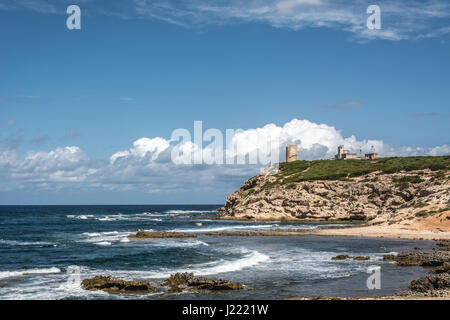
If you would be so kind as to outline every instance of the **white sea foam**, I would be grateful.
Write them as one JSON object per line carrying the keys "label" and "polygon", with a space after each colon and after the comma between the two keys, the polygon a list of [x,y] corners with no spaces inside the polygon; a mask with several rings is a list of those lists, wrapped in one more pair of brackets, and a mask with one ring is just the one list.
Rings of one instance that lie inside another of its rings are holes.
{"label": "white sea foam", "polygon": [[95,242],[94,244],[103,246],[107,246],[111,245],[111,242],[105,241],[101,241],[103,242]]}
{"label": "white sea foam", "polygon": [[191,272],[198,276],[205,276],[238,271],[255,266],[264,262],[268,261],[270,257],[255,250],[251,250],[244,248],[240,248],[236,250],[244,256],[240,258],[230,260],[220,259],[205,263],[188,265],[185,267],[177,269],[172,269],[166,268],[154,271],[132,270],[96,270],[83,267],[83,273],[84,277],[90,277],[96,275],[109,275],[124,279],[161,279],[169,277],[171,274],[185,272]]}
{"label": "white sea foam", "polygon": [[94,215],[67,215],[66,217],[71,219],[75,219],[86,220],[92,218],[94,218]]}
{"label": "white sea foam", "polygon": [[0,272],[0,279],[3,279],[13,277],[17,277],[29,275],[41,274],[60,273],[61,271],[60,269],[55,267],[51,267],[51,268],[32,269],[22,270],[8,271],[4,271]]}
{"label": "white sea foam", "polygon": [[72,219],[86,220],[90,219],[98,221],[106,222],[119,221],[156,221],[158,222],[163,220],[160,218],[153,218],[156,216],[165,216],[163,215],[138,214],[126,215],[119,213],[120,214],[106,215],[101,216],[87,215],[68,215],[65,217]]}
{"label": "white sea foam", "polygon": [[90,243],[97,245],[106,246],[112,245],[114,243],[124,242],[128,242],[130,240],[126,237],[134,233],[132,232],[107,231],[105,232],[88,232],[82,233],[77,241],[81,242]]}
{"label": "white sea foam", "polygon": [[255,266],[270,259],[270,257],[255,250],[249,250],[245,248],[241,248],[240,251],[244,256],[238,259],[230,260],[221,259],[201,264],[187,266],[181,269],[167,269],[156,271],[147,272],[142,274],[142,278],[155,279],[170,277],[171,274],[183,272],[191,272],[198,276],[203,276],[239,271],[243,269]]}
{"label": "white sea foam", "polygon": [[207,243],[199,240],[185,239],[175,239],[166,238],[162,239],[140,239],[139,241],[140,243],[144,243],[147,245],[158,247],[186,247],[205,246],[209,246]]}
{"label": "white sea foam", "polygon": [[26,241],[8,240],[0,239],[0,244],[3,244],[13,246],[57,246],[56,244],[48,242],[43,242],[39,241],[33,242]]}
{"label": "white sea foam", "polygon": [[217,211],[213,210],[169,210],[165,212],[171,214],[180,214],[197,213],[213,213]]}
{"label": "white sea foam", "polygon": [[[91,243],[95,245],[105,246],[109,246],[114,244],[125,243],[130,242],[129,235],[135,234],[135,232],[131,232],[125,231],[121,232],[117,231],[108,231],[106,232],[86,232],[81,234],[77,241],[87,243]],[[160,247],[187,247],[203,245],[204,246],[208,246],[208,244],[204,242],[199,240],[185,239],[175,239],[166,238],[162,239],[140,239],[134,243],[145,245]],[[153,231],[151,228],[144,231]]]}
{"label": "white sea foam", "polygon": [[167,214],[167,213],[165,214],[157,212],[154,213],[150,212],[142,212],[144,213],[136,214],[136,216],[142,216],[149,217],[147,216],[156,217],[160,217],[171,216],[175,214]]}

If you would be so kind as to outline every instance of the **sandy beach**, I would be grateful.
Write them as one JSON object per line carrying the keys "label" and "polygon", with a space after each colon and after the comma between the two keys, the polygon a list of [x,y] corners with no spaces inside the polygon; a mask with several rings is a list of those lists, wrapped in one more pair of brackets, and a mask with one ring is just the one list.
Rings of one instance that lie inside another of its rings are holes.
{"label": "sandy beach", "polygon": [[315,232],[316,234],[332,236],[345,236],[368,237],[393,238],[425,240],[450,240],[450,211],[445,211],[440,214],[421,219],[408,220],[393,224],[384,224],[369,226],[346,228],[320,229]]}
{"label": "sandy beach", "polygon": [[319,227],[313,230],[287,229],[260,230],[242,231],[231,231],[211,232],[205,233],[205,235],[214,236],[214,235],[231,236],[303,236],[307,235],[330,236],[368,237],[385,238],[395,238],[417,240],[450,240],[450,211],[445,211],[438,214],[422,218],[416,218],[409,220],[405,220],[395,223],[385,223],[374,225],[367,225],[347,227],[340,228],[336,227]]}

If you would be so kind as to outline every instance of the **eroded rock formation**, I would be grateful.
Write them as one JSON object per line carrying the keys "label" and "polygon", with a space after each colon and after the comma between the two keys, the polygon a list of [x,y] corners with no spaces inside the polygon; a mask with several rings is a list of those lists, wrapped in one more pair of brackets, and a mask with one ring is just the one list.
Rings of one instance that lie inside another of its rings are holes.
{"label": "eroded rock formation", "polygon": [[93,291],[100,290],[107,292],[111,294],[145,294],[155,292],[159,290],[147,282],[141,281],[128,281],[116,278],[109,276],[95,276],[94,278],[88,279],[84,279],[81,284],[82,289]]}
{"label": "eroded rock formation", "polygon": [[[275,176],[269,176],[260,175],[246,181],[244,185],[227,198],[220,217],[224,219],[273,220],[340,221],[364,221],[370,224],[389,223],[394,223],[408,219],[421,219],[434,215],[438,215],[450,211],[449,175],[427,169],[425,170],[404,172],[389,174],[374,172],[361,176],[349,179],[337,180],[323,180],[279,183],[280,179]],[[398,183],[404,178],[417,177],[417,181],[410,183]],[[443,215],[444,219],[448,216]]]}
{"label": "eroded rock formation", "polygon": [[163,285],[170,287],[169,292],[180,292],[184,290],[193,292],[202,291],[217,291],[238,290],[243,289],[243,285],[240,283],[233,282],[226,280],[213,278],[199,277],[194,277],[194,273],[177,273],[172,275],[164,281]]}

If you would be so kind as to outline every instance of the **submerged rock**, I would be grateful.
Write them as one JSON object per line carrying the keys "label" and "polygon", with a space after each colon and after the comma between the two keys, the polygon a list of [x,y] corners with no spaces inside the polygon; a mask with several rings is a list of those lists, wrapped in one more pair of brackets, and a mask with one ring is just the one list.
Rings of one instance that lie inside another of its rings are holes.
{"label": "submerged rock", "polygon": [[370,257],[368,256],[355,256],[357,257],[353,257],[353,260],[359,261],[363,261],[370,260]]}
{"label": "submerged rock", "polygon": [[238,290],[243,289],[243,285],[241,283],[233,282],[226,280],[213,278],[200,277],[192,279],[190,282],[189,280],[188,286],[191,287],[191,290],[199,291],[206,290],[214,291],[231,290]]}
{"label": "submerged rock", "polygon": [[194,238],[197,236],[194,234],[188,234],[180,232],[155,231],[140,231],[133,235],[128,236],[128,238],[133,239],[138,239],[157,238]]}
{"label": "submerged rock", "polygon": [[85,279],[81,282],[81,286],[83,289],[92,291],[101,290],[111,294],[119,294],[123,293],[130,294],[145,294],[154,292],[158,290],[157,288],[151,285],[147,282],[139,281],[127,281],[109,276],[97,276],[90,279]]}
{"label": "submerged rock", "polygon": [[344,254],[342,255],[338,255],[334,257],[330,258],[333,260],[343,260],[352,259],[357,261],[361,261],[370,260],[370,257],[368,256],[358,256],[352,257],[348,255]]}
{"label": "submerged rock", "polygon": [[348,255],[337,255],[337,256],[330,258],[333,260],[345,260],[350,258],[350,256]]}
{"label": "submerged rock", "polygon": [[233,282],[227,280],[221,279],[201,277],[194,277],[194,273],[177,273],[172,275],[163,282],[163,286],[169,286],[170,288],[167,292],[180,292],[184,289],[188,291],[194,292],[199,291],[216,291],[239,290],[245,288],[241,283]]}

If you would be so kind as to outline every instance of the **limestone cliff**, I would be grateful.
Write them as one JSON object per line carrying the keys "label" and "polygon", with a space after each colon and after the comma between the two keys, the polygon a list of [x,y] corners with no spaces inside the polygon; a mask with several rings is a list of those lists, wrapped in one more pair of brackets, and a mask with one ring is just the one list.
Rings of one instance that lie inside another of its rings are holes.
{"label": "limestone cliff", "polygon": [[341,221],[355,220],[368,222],[372,224],[386,222],[393,223],[405,220],[419,219],[447,211],[450,206],[450,192],[449,175],[450,157],[439,157],[392,158],[375,161],[339,161],[325,160],[309,162],[301,161],[282,165],[277,175],[260,175],[246,181],[244,185],[227,198],[220,218],[229,219]]}

